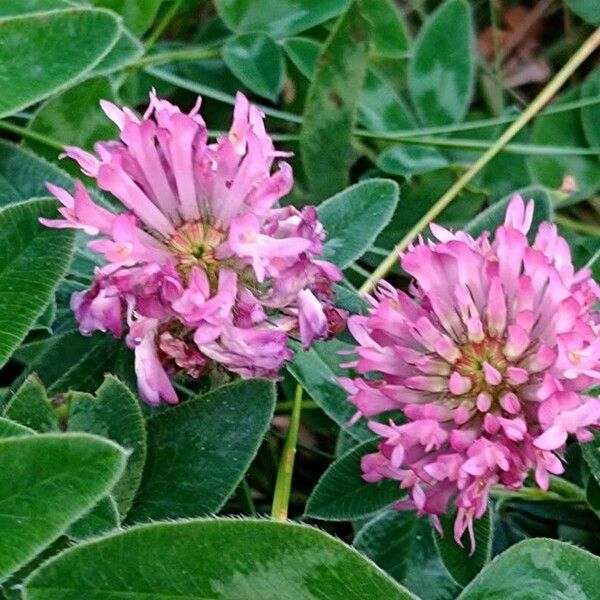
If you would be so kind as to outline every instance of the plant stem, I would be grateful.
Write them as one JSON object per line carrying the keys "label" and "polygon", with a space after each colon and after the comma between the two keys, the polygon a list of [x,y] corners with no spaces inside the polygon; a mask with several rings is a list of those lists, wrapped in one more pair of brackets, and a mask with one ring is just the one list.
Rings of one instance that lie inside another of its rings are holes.
{"label": "plant stem", "polygon": [[277,475],[272,506],[272,518],[278,521],[286,521],[288,516],[288,511],[295,457],[301,413],[303,390],[302,386],[297,385],[294,398],[294,404],[287,433],[280,459]]}
{"label": "plant stem", "polygon": [[396,262],[397,254],[405,249],[415,237],[455,199],[461,191],[500,151],[541,109],[557,92],[574,72],[600,45],[600,28],[597,28],[592,34],[517,119],[498,139],[494,145],[481,155],[478,159],[438,200],[427,212],[410,230],[393,250],[379,265],[359,290],[363,294],[371,291],[378,281],[386,275]]}
{"label": "plant stem", "polygon": [[[294,407],[295,403],[294,401],[285,401],[281,402],[278,402],[275,407],[275,413],[286,413],[292,411]],[[318,404],[313,400],[304,400],[302,403],[302,410],[312,410],[320,408]]]}
{"label": "plant stem", "polygon": [[16,125],[12,122],[0,120],[0,129],[19,135],[24,138],[27,138],[36,141],[59,151],[63,151],[66,144],[54,139],[26,128]]}
{"label": "plant stem", "polygon": [[168,11],[166,12],[161,20],[147,40],[145,44],[145,50],[146,52],[156,43],[177,13],[183,4],[184,0],[175,0]]}
{"label": "plant stem", "polygon": [[238,486],[236,490],[236,496],[241,505],[243,510],[249,515],[253,516],[256,515],[256,509],[251,494],[251,490],[247,482],[245,476]]}
{"label": "plant stem", "polygon": [[533,501],[554,501],[572,503],[587,503],[585,491],[574,484],[562,478],[554,476],[550,476],[549,490],[543,490],[537,487],[524,487],[518,490],[508,490],[501,486],[493,487],[491,493],[495,498],[518,499]]}
{"label": "plant stem", "polygon": [[183,48],[145,56],[129,64],[128,68],[142,68],[151,65],[157,65],[177,60],[200,60],[214,58],[220,56],[220,50],[213,48],[200,47],[198,48]]}
{"label": "plant stem", "polygon": [[600,226],[599,226],[584,222],[581,222],[559,214],[555,214],[554,219],[555,222],[571,229],[578,232],[593,236],[600,236]]}

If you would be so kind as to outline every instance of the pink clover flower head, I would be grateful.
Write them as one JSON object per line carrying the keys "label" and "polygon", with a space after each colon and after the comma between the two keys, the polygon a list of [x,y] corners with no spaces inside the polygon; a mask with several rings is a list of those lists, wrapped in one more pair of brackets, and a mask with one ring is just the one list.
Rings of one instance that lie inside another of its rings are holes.
{"label": "pink clover flower head", "polygon": [[[585,390],[600,381],[600,318],[594,307],[600,292],[588,269],[574,270],[568,245],[551,223],[541,223],[533,245],[527,239],[534,207],[516,195],[509,204],[504,224],[491,237],[487,232],[478,238],[432,226],[433,240],[412,246],[401,258],[402,268],[414,279],[410,295],[381,282],[368,315],[349,317],[349,328],[358,343],[354,365],[361,377],[340,382],[361,416],[368,417],[371,430],[381,438],[377,452],[362,458],[363,479],[370,482],[393,478],[409,491],[408,499],[397,504],[397,509],[416,509],[420,515],[429,514],[435,520],[453,506],[458,510],[453,534],[458,544],[467,530],[474,548],[473,521],[484,514],[492,485],[518,490],[531,470],[539,487],[549,487],[549,474],[563,473],[561,458],[568,435],[575,435],[581,442],[591,439],[590,428],[600,427],[600,400],[586,396]],[[392,410],[403,412],[406,422],[382,424],[371,419]]]}
{"label": "pink clover flower head", "polygon": [[85,175],[95,178],[100,189],[113,195],[124,208],[118,213],[96,204],[79,181],[73,194],[49,183],[48,188],[60,202],[61,219],[41,221],[49,227],[81,229],[93,238],[87,247],[102,256],[105,264],[97,269],[90,290],[74,294],[71,304],[83,334],[101,331],[122,337],[135,352],[135,366],[141,396],[150,404],[178,401],[169,377],[179,371],[196,378],[218,365],[241,376],[276,378],[284,362],[294,355],[287,347],[290,336],[298,337],[305,349],[338,330],[346,315],[332,305],[332,283],[342,278],[336,266],[318,259],[326,234],[314,208],[276,207],[278,201],[290,191],[294,180],[289,164],[275,161],[288,155],[275,149],[263,123],[264,115],[241,94],[237,94],[230,133],[209,144],[207,127],[199,113],[200,99],[189,114],[151,92],[149,107],[142,118],[103,100],[103,111],[120,129],[119,140],[97,143],[94,154],[68,146],[64,154],[77,162]]}

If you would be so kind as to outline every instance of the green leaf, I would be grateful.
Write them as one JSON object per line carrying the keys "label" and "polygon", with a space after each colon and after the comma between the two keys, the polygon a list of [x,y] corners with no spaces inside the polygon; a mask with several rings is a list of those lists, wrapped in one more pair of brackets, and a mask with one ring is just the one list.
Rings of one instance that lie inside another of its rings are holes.
{"label": "green leaf", "polygon": [[566,5],[578,16],[583,20],[594,25],[600,25],[600,4],[595,0],[565,0]]}
{"label": "green leaf", "polygon": [[347,186],[349,181],[349,169],[355,158],[355,154],[352,148],[352,132],[358,103],[367,65],[369,28],[356,6],[352,5],[344,16],[339,19],[326,42],[308,91],[304,113],[304,119],[300,135],[300,148],[303,165],[311,191],[319,199],[330,196]]}
{"label": "green leaf", "polygon": [[309,351],[304,351],[299,344],[291,344],[296,351],[294,360],[287,365],[288,370],[327,415],[341,427],[345,429],[349,435],[358,440],[363,440],[371,438],[372,434],[362,421],[348,428],[348,422],[356,412],[356,408],[348,402],[346,393],[336,381],[338,377],[351,376],[351,371],[339,367],[340,363],[346,362],[347,357],[338,355],[340,351],[352,350],[353,346],[334,339],[326,342],[315,342]]}
{"label": "green leaf", "polygon": [[452,577],[459,585],[464,586],[468,584],[490,560],[492,549],[492,538],[493,534],[491,512],[489,508],[482,518],[474,521],[474,531],[476,546],[472,554],[472,550],[468,532],[464,533],[461,540],[462,548],[454,539],[453,527],[456,516],[456,509],[439,517],[444,533],[442,537],[437,531],[431,530],[441,559],[446,568]]}
{"label": "green leaf", "polygon": [[146,464],[141,485],[128,518],[132,522],[169,518],[201,516],[217,512],[238,485],[255,455],[268,427],[274,410],[275,392],[273,384],[264,380],[243,380],[224,386],[158,414],[147,421],[148,449]]}
{"label": "green leaf", "polygon": [[33,200],[9,206],[0,211],[0,366],[6,363],[13,351],[23,340],[29,330],[44,311],[51,298],[58,283],[66,271],[72,257],[73,235],[70,231],[49,229],[41,225],[37,220],[43,216],[53,216],[56,204],[50,200]]}
{"label": "green leaf", "polygon": [[125,459],[123,451],[111,442],[90,435],[40,434],[0,440],[0,546],[0,581],[22,566],[61,534],[69,525],[93,506],[112,486],[123,470]]}
{"label": "green leaf", "polygon": [[50,432],[58,430],[58,419],[57,414],[49,400],[44,386],[35,374],[28,377],[14,395],[6,407],[3,415],[37,432]]}
{"label": "green leaf", "polygon": [[145,596],[154,600],[172,600],[179,598],[214,600],[250,599],[271,600],[363,600],[367,598],[393,600],[416,600],[413,595],[401,587],[353,549],[325,533],[304,525],[253,520],[200,519],[185,522],[148,524],[67,550],[35,571],[25,582],[25,593],[28,600],[105,600],[112,598],[135,600]]}
{"label": "green leaf", "polygon": [[335,305],[347,311],[351,314],[367,314],[370,307],[369,303],[360,295],[356,292],[340,285],[334,283],[333,288],[335,293],[334,302]]}
{"label": "green leaf", "polygon": [[592,475],[598,484],[600,484],[600,433],[594,431],[594,439],[589,442],[580,444],[582,454],[589,468]]}
{"label": "green leaf", "polygon": [[305,515],[309,517],[332,521],[341,521],[358,519],[372,514],[389,506],[406,495],[406,491],[400,489],[398,481],[385,480],[375,483],[367,483],[362,479],[361,460],[363,456],[377,451],[377,440],[369,440],[352,448],[331,464],[319,480],[307,503]]}
{"label": "green leaf", "polygon": [[459,122],[465,117],[472,98],[475,73],[475,56],[473,23],[470,5],[464,0],[447,0],[429,18],[420,32],[409,64],[408,77],[409,89],[419,115],[426,125],[443,125]]}
{"label": "green leaf", "polygon": [[586,551],[559,541],[547,539],[531,539],[518,543],[496,557],[460,595],[458,600],[492,600],[496,599],[525,600],[575,599],[580,600],[593,600],[597,598],[600,585],[600,559]]}
{"label": "green leaf", "polygon": [[327,238],[323,251],[323,258],[332,262],[343,269],[362,256],[372,244],[394,214],[398,202],[399,192],[398,186],[393,180],[379,179],[371,179],[356,184],[330,198],[318,207],[318,215],[327,232]]}
{"label": "green leaf", "polygon": [[400,12],[392,0],[360,0],[359,3],[362,13],[370,22],[373,30],[372,37],[374,53],[381,56],[399,58],[406,56],[410,43],[406,25]]}
{"label": "green leaf", "polygon": [[[600,147],[600,133],[597,125],[600,120],[600,103],[588,106],[582,107],[580,114],[585,137],[589,145],[596,148]],[[589,99],[600,96],[600,69],[595,69],[587,77],[581,88],[581,96],[582,100]],[[600,3],[595,3],[599,14],[598,19],[600,23]]]}
{"label": "green leaf", "polygon": [[[560,189],[564,179],[567,175],[575,179],[576,191],[568,197],[567,202],[576,202],[591,197],[600,187],[600,160],[595,156],[576,156],[572,155],[544,156],[529,156],[529,163],[534,176],[540,184],[552,189]],[[532,133],[532,142],[541,145],[548,144],[562,146],[585,147],[587,144],[579,111],[565,111],[548,115],[542,114],[537,116],[534,122]],[[559,106],[564,103],[580,100],[581,92],[580,88],[573,88],[552,105]]]}
{"label": "green leaf", "polygon": [[0,0],[0,18],[8,17],[60,9],[64,9],[73,6],[64,0],[20,0],[16,3],[15,0]]}
{"label": "green leaf", "polygon": [[2,91],[0,98],[0,118],[12,114],[72,84],[76,79],[92,69],[110,50],[116,42],[120,32],[119,23],[113,15],[107,11],[74,8],[67,10],[3,18],[0,29],[0,84]]}
{"label": "green leaf", "polygon": [[96,65],[88,75],[99,76],[104,75],[108,75],[126,66],[141,57],[144,52],[143,46],[139,39],[135,36],[126,28],[122,26],[120,36],[115,44],[108,54]]}
{"label": "green leaf", "polygon": [[534,238],[541,221],[552,221],[552,202],[548,193],[544,188],[533,186],[515,192],[507,197],[492,205],[482,212],[474,219],[469,222],[464,228],[465,231],[473,236],[478,236],[484,231],[494,232],[500,226],[504,223],[506,210],[510,201],[515,194],[521,195],[524,201],[534,200],[534,211],[532,223],[529,234],[530,239]]}
{"label": "green leaf", "polygon": [[135,34],[139,36],[143,34],[152,24],[156,16],[162,0],[145,0],[141,1],[121,0],[93,0],[93,5],[112,10],[123,18],[124,24]]}
{"label": "green leaf", "polygon": [[436,148],[423,146],[411,145],[397,145],[384,150],[378,157],[377,164],[378,168],[387,173],[400,176],[407,178],[441,168],[448,165],[448,161]]}
{"label": "green leaf", "polygon": [[316,41],[310,38],[296,37],[291,37],[282,42],[284,50],[295,67],[308,79],[312,78],[320,54],[322,50],[322,45]]}
{"label": "green leaf", "polygon": [[[74,145],[92,151],[94,143],[100,140],[106,140],[115,138],[118,131],[117,127],[109,120],[101,109],[99,103],[101,99],[114,100],[114,96],[110,83],[107,78],[99,77],[93,79],[89,79],[50,99],[43,104],[30,122],[28,129],[37,133],[59,140],[65,145]],[[27,145],[33,149],[35,153],[51,160],[58,160],[58,154],[56,150],[38,142],[28,140]],[[74,174],[79,174],[79,167],[72,162],[62,163]]]}
{"label": "green leaf", "polygon": [[66,533],[72,539],[79,541],[92,537],[96,537],[119,527],[119,515],[117,505],[111,496],[105,496],[86,514],[70,526]]}
{"label": "green leaf", "polygon": [[238,79],[252,91],[259,95],[275,101],[283,85],[285,74],[285,62],[281,49],[268,35],[261,33],[248,33],[230,39],[223,48],[223,61]]}
{"label": "green leaf", "polygon": [[111,492],[116,501],[120,516],[125,516],[132,504],[140,483],[146,458],[146,434],[143,415],[138,401],[126,386],[116,378],[108,375],[94,396],[84,393],[73,393],[70,397],[70,408],[68,422],[68,430],[92,433],[111,439],[130,452],[124,473]]}
{"label": "green leaf", "polygon": [[418,518],[413,511],[392,511],[384,512],[376,516],[360,529],[353,543],[354,547],[369,558],[400,583],[426,600],[454,600],[460,588],[449,575],[440,559],[431,534],[431,524],[428,518]]}
{"label": "green leaf", "polygon": [[312,0],[215,0],[215,6],[220,16],[230,29],[239,33],[255,31],[261,31],[269,34],[276,38],[291,36],[320,24],[342,13],[350,3],[350,0],[321,0],[317,3]]}
{"label": "green leaf", "polygon": [[0,417],[0,438],[15,437],[27,435],[34,433],[34,431],[18,423],[3,417]]}

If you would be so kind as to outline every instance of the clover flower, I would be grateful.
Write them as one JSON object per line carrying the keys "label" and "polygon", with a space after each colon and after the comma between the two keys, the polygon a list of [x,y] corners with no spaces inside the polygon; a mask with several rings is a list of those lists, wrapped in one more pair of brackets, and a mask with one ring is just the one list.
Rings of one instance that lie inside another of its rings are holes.
{"label": "clover flower", "polygon": [[196,378],[218,365],[243,377],[277,377],[282,364],[294,355],[288,347],[289,336],[298,336],[305,348],[343,327],[344,314],[333,307],[331,284],[342,276],[334,265],[316,258],[322,250],[325,233],[314,208],[276,207],[277,201],[289,192],[294,182],[290,165],[281,161],[273,172],[274,159],[289,155],[276,151],[263,123],[264,115],[238,93],[229,134],[209,144],[207,127],[199,113],[201,99],[188,115],[151,92],[149,108],[141,119],[128,109],[102,101],[103,112],[120,127],[120,140],[98,143],[93,154],[70,146],[64,154],[77,162],[85,175],[96,179],[99,188],[115,196],[125,210],[116,213],[94,202],[81,182],[76,184],[74,194],[48,183],[48,187],[61,203],[62,220],[41,220],[46,226],[78,228],[94,238],[87,247],[102,255],[106,264],[96,270],[90,290],[74,294],[71,305],[84,335],[101,330],[122,338],[135,350],[135,368],[141,395],[150,404],[178,402],[169,376],[180,371]]}
{"label": "clover flower", "polygon": [[[370,429],[381,439],[376,453],[362,457],[363,478],[370,483],[391,478],[409,491],[409,497],[394,506],[398,509],[416,509],[420,515],[429,514],[439,529],[438,516],[454,506],[458,509],[453,533],[458,544],[467,529],[474,549],[473,521],[484,514],[492,485],[518,490],[531,470],[539,487],[548,489],[550,475],[563,473],[561,455],[569,434],[587,442],[600,422],[600,400],[585,396],[584,390],[600,381],[600,318],[594,307],[600,292],[588,269],[574,270],[568,245],[551,223],[542,223],[531,246],[526,235],[531,226],[534,205],[514,196],[503,222],[492,239],[487,232],[475,239],[463,232],[454,233],[432,224],[433,241],[421,241],[401,256],[401,267],[414,279],[409,295],[382,281],[367,316],[351,316],[348,326],[358,344],[356,361],[351,363],[363,377],[341,380],[358,412],[355,418],[368,417]],[[404,418],[381,423],[371,418],[389,411],[400,411]]]}

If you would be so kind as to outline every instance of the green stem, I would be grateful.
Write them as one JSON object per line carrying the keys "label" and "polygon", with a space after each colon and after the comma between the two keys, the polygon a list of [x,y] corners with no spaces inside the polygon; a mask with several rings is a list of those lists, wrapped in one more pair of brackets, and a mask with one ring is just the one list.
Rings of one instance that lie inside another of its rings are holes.
{"label": "green stem", "polygon": [[133,68],[143,68],[152,65],[157,65],[178,60],[202,60],[219,57],[221,52],[217,49],[213,48],[199,47],[201,48],[183,48],[145,56],[129,64],[128,67]]}
{"label": "green stem", "polygon": [[245,476],[238,486],[236,490],[236,496],[242,507],[243,511],[247,514],[252,516],[256,515],[256,509],[251,494],[251,490],[247,482]]}
{"label": "green stem", "polygon": [[277,475],[272,506],[272,518],[278,521],[286,521],[288,517],[288,511],[292,480],[301,414],[303,390],[302,386],[297,385],[294,398],[294,403],[287,434],[281,454]]}
{"label": "green stem", "polygon": [[524,126],[532,120],[545,104],[549,102],[552,98],[575,71],[600,45],[600,28],[597,28],[563,67],[552,79],[512,125],[508,127],[492,147],[482,154],[474,164],[454,183],[410,230],[384,260],[380,264],[360,288],[360,293],[367,293],[371,291],[378,281],[386,275],[396,262],[398,253],[406,249],[413,239],[453,201],[461,191],[500,151]]}
{"label": "green stem", "polygon": [[560,214],[555,214],[554,219],[555,222],[571,229],[578,232],[593,236],[600,236],[600,226],[575,220]]}
{"label": "green stem", "polygon": [[12,122],[0,120],[0,129],[19,135],[24,138],[30,139],[50,147],[59,151],[63,151],[66,144],[54,139],[26,128],[16,125]]}
{"label": "green stem", "polygon": [[156,43],[177,13],[183,4],[184,0],[175,0],[168,11],[166,12],[161,20],[147,40],[145,44],[145,51],[147,52]]}
{"label": "green stem", "polygon": [[585,491],[574,484],[562,478],[554,476],[550,476],[550,484],[548,490],[543,490],[537,487],[524,487],[518,490],[508,490],[501,486],[493,487],[491,491],[492,496],[497,498],[516,499],[521,499],[531,501],[554,501],[572,503],[587,503]]}

